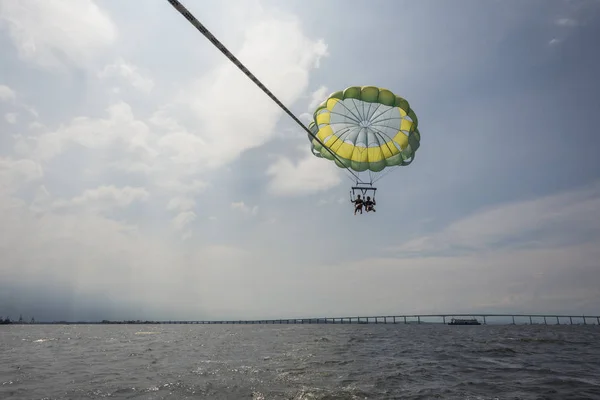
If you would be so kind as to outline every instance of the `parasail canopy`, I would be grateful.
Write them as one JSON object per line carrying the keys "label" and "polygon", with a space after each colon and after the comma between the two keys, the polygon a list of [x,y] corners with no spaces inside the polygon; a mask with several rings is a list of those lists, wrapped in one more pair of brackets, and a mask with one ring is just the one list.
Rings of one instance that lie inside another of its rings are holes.
{"label": "parasail canopy", "polygon": [[417,116],[405,99],[386,89],[373,86],[353,86],[333,93],[318,106],[313,114],[313,119],[308,128],[318,140],[308,134],[312,152],[315,156],[334,161],[337,166],[359,172],[367,172],[369,179],[357,183],[372,183],[382,177],[379,173],[387,168],[408,165],[414,160],[416,152],[420,145],[420,135]]}

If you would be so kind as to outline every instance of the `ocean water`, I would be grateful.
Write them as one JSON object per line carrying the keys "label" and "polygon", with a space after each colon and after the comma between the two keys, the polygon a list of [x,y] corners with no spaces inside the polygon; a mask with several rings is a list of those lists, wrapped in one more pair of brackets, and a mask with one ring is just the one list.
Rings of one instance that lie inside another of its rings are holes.
{"label": "ocean water", "polygon": [[328,325],[44,325],[0,326],[0,399],[297,399],[600,399],[600,326],[504,326],[390,325]]}

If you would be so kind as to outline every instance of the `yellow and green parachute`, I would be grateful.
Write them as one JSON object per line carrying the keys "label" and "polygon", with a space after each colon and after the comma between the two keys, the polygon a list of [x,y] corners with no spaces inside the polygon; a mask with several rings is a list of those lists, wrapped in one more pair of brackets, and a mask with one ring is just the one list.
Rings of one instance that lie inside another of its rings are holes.
{"label": "yellow and green parachute", "polygon": [[369,179],[362,182],[372,184],[375,177],[386,168],[409,165],[415,159],[415,153],[420,145],[420,135],[417,116],[405,99],[396,95],[389,90],[373,86],[353,86],[333,93],[315,109],[309,128],[319,141],[308,135],[311,145],[311,150],[314,156],[334,161],[339,167],[348,169],[357,173],[365,172],[369,174]]}

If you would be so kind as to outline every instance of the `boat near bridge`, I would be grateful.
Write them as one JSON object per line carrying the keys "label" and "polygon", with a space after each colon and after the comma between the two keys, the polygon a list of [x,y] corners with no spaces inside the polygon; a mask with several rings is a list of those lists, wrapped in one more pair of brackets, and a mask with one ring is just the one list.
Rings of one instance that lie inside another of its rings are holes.
{"label": "boat near bridge", "polygon": [[452,320],[447,324],[450,325],[481,325],[481,324],[476,318],[466,319],[452,318]]}

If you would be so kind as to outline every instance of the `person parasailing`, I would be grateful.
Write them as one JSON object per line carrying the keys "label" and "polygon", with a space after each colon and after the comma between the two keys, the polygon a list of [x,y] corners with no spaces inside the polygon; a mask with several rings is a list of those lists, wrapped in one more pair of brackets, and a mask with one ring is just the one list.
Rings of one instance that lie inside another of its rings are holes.
{"label": "person parasailing", "polygon": [[372,201],[369,195],[368,197],[367,195],[366,200],[364,203],[365,211],[368,212],[373,211],[371,212],[376,212],[375,208],[374,207],[376,204],[375,198],[374,196]]}
{"label": "person parasailing", "polygon": [[360,212],[361,215],[363,211],[363,201],[360,194],[356,196],[356,199],[353,199],[351,195],[351,202],[354,203],[355,206],[354,211],[354,215],[356,215],[357,211],[361,211]]}

